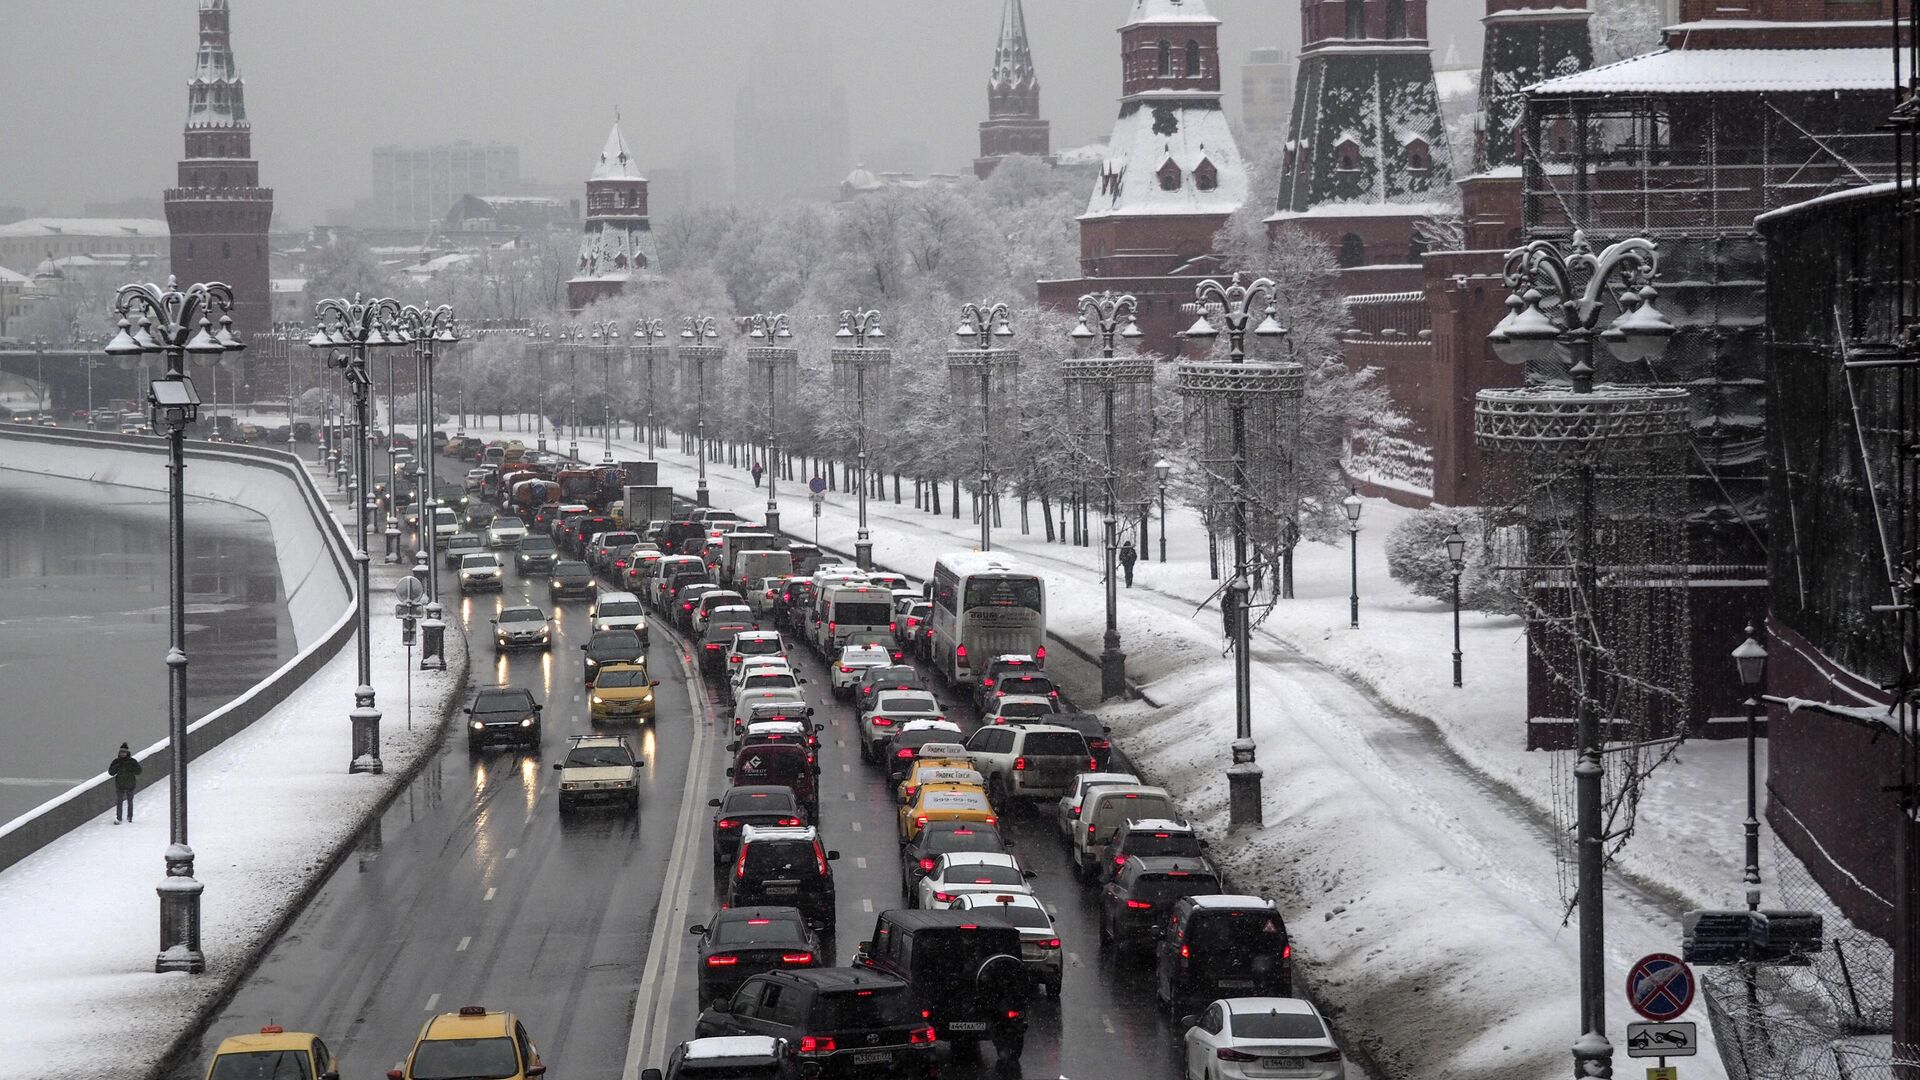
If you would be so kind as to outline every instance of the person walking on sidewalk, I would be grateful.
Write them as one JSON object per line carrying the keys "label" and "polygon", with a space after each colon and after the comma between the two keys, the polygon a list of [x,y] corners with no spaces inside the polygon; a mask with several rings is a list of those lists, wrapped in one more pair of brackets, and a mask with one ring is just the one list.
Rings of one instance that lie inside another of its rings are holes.
{"label": "person walking on sidewalk", "polygon": [[1125,585],[1130,589],[1133,585],[1134,569],[1138,556],[1131,539],[1123,541],[1118,553],[1119,560],[1124,572]]}
{"label": "person walking on sidewalk", "polygon": [[122,742],[107,771],[113,780],[116,797],[116,823],[120,823],[123,816],[128,823],[133,819],[133,801],[138,778],[144,767],[132,756],[128,743]]}
{"label": "person walking on sidewalk", "polygon": [[764,471],[764,467],[760,461],[756,460],[752,463],[750,470],[756,489],[761,485],[762,478]]}

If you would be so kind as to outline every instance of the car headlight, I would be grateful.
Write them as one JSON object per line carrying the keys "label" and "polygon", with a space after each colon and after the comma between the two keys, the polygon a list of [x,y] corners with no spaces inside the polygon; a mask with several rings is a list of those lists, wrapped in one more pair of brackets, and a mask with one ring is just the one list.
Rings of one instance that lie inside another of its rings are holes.
{"label": "car headlight", "polygon": [[485,726],[483,722],[478,720],[473,720],[470,725],[473,730],[483,730]]}
{"label": "car headlight", "polygon": [[577,782],[562,781],[561,786],[561,790],[566,791],[573,791],[578,789],[581,785]]}
{"label": "car headlight", "polygon": [[520,726],[524,728],[529,728],[535,723],[534,718],[529,717],[524,719],[520,722]]}
{"label": "car headlight", "polygon": [[597,694],[590,697],[591,704],[599,705],[605,703],[603,697]]}

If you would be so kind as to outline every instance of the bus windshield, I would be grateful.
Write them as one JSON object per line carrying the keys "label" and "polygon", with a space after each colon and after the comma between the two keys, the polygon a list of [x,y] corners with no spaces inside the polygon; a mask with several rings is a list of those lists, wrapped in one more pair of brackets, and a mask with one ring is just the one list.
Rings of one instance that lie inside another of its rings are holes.
{"label": "bus windshield", "polygon": [[1015,607],[1038,611],[1042,606],[1042,588],[1038,579],[1031,577],[995,577],[975,576],[967,580],[964,608],[971,609],[986,607]]}

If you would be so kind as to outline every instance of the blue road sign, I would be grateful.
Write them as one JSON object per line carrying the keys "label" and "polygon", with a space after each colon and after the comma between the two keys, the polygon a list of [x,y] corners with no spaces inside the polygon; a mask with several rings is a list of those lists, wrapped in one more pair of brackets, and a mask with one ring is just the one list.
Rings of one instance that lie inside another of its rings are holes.
{"label": "blue road sign", "polygon": [[827,484],[824,478],[816,476],[809,480],[808,486],[810,491],[816,494],[822,493],[827,489]]}
{"label": "blue road sign", "polygon": [[1642,958],[1631,967],[1627,976],[1626,991],[1630,1006],[1647,1020],[1658,1022],[1671,1021],[1684,1013],[1690,1006],[1695,994],[1696,982],[1691,968],[1679,958],[1668,954],[1652,954]]}

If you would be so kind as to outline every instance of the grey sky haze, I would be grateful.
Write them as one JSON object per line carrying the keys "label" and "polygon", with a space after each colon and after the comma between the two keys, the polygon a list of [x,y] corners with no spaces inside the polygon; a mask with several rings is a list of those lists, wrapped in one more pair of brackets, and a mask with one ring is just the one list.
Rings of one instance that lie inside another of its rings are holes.
{"label": "grey sky haze", "polygon": [[[1002,0],[636,0],[233,0],[233,33],[264,182],[276,189],[278,227],[309,224],[370,191],[370,148],[467,138],[518,144],[524,177],[560,184],[583,180],[617,107],[643,169],[702,159],[731,162],[734,91],[759,49],[780,47],[768,29],[772,12],[828,30],[832,55],[814,60],[821,79],[842,82],[850,102],[853,154],[901,141],[925,143],[930,169],[962,172],[973,156]],[[8,28],[0,46],[0,202],[39,212],[77,213],[85,201],[156,195],[173,180],[196,39],[196,0],[0,0]],[[1026,0],[1027,19],[1056,149],[1086,143],[1107,134],[1118,89],[1117,37],[1129,0]],[[1286,0],[1208,0],[1222,21],[1229,108],[1237,107],[1237,66],[1250,47],[1297,47],[1298,8]],[[1477,60],[1479,0],[1434,0],[1436,51],[1456,34],[1463,63]]]}

